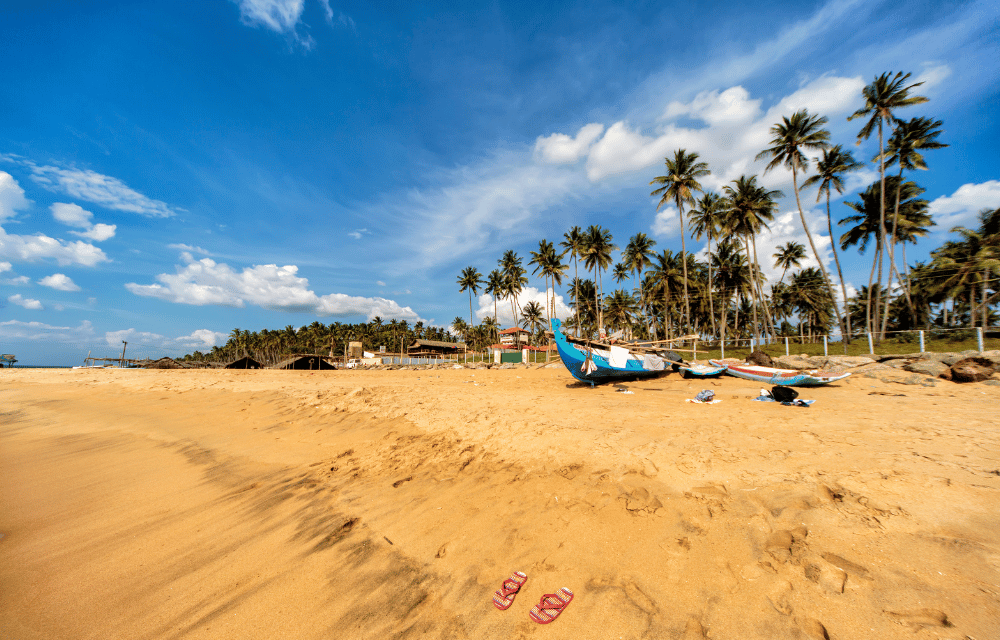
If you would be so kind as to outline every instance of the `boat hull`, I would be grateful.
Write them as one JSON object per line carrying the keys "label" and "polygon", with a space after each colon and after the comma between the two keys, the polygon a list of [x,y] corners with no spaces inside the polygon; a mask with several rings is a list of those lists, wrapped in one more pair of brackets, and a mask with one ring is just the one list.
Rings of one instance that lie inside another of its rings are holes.
{"label": "boat hull", "polygon": [[589,349],[591,365],[587,366],[587,348],[572,344],[565,337],[561,330],[561,320],[552,319],[552,328],[555,335],[555,341],[562,363],[574,378],[592,385],[652,378],[662,376],[670,371],[669,367],[662,370],[647,370],[642,367],[642,361],[631,356],[624,367],[613,366],[610,361],[610,355],[602,349],[594,348]]}
{"label": "boat hull", "polygon": [[710,360],[711,364],[725,367],[726,373],[732,376],[761,383],[782,386],[794,386],[803,387],[820,386],[850,377],[850,373],[833,374],[816,371],[803,371],[773,368],[714,360]]}

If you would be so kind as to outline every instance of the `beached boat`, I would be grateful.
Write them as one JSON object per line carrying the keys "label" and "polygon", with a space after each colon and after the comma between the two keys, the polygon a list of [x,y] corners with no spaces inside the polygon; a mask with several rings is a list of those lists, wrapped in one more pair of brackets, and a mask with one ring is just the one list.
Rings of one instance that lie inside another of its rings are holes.
{"label": "beached boat", "polygon": [[720,365],[686,364],[678,368],[685,377],[691,377],[704,378],[721,376],[726,370],[726,366]]}
{"label": "beached boat", "polygon": [[569,372],[577,379],[592,385],[604,383],[650,378],[666,374],[673,369],[674,365],[649,349],[631,350],[625,346],[594,344],[585,341],[575,340],[571,341],[562,332],[560,319],[552,319],[552,327],[555,341],[561,360]]}
{"label": "beached boat", "polygon": [[783,386],[798,386],[802,387],[823,385],[846,378],[852,374],[848,373],[836,373],[813,370],[805,371],[773,368],[746,364],[740,361],[726,359],[728,360],[709,360],[711,364],[725,367],[726,373],[742,379],[750,380],[761,383]]}

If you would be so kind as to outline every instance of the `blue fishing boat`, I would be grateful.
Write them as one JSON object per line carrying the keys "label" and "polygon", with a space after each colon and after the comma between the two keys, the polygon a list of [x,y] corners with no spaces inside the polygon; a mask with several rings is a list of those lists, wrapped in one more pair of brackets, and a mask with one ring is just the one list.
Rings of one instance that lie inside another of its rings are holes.
{"label": "blue fishing boat", "polygon": [[560,319],[552,319],[552,326],[555,342],[562,362],[569,372],[580,381],[593,385],[597,384],[651,378],[663,375],[673,370],[673,364],[649,350],[639,353],[630,350],[625,346],[594,344],[584,341],[575,340],[571,342],[562,332]]}
{"label": "blue fishing boat", "polygon": [[679,368],[684,377],[705,378],[719,377],[726,371],[726,367],[719,365],[689,364],[685,364]]}

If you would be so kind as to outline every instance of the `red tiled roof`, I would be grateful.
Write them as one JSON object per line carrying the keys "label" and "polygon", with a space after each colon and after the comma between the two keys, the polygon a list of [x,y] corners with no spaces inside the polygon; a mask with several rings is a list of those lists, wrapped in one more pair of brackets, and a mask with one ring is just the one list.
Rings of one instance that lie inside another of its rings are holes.
{"label": "red tiled roof", "polygon": [[518,332],[525,333],[531,333],[526,330],[518,327],[515,327],[499,331],[499,334],[503,335],[508,334],[513,334]]}

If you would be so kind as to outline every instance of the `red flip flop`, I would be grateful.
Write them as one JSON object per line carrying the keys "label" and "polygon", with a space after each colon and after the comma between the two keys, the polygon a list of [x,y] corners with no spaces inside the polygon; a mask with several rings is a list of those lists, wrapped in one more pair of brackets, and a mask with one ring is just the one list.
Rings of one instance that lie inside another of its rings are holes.
{"label": "red flip flop", "polygon": [[513,573],[510,578],[504,581],[501,589],[496,591],[493,596],[493,602],[495,607],[501,610],[507,610],[512,604],[516,595],[527,579],[527,575],[519,571]]}
{"label": "red flip flop", "polygon": [[573,593],[567,588],[562,588],[555,594],[547,594],[543,596],[539,603],[532,608],[529,614],[532,619],[541,624],[547,624],[555,620],[561,613],[564,608],[570,603],[573,598]]}

